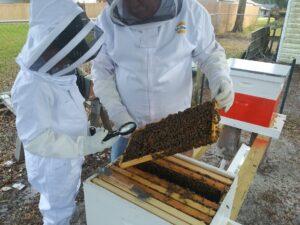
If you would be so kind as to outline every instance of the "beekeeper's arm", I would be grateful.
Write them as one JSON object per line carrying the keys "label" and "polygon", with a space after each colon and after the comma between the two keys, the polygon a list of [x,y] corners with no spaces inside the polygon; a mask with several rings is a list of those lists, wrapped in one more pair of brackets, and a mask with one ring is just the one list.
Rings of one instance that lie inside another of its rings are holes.
{"label": "beekeeper's arm", "polygon": [[193,53],[193,60],[199,67],[208,79],[212,97],[216,99],[219,104],[220,108],[225,108],[226,111],[228,111],[232,105],[234,100],[234,93],[232,81],[230,77],[230,71],[226,59],[225,51],[216,40],[215,37],[213,25],[212,25],[210,16],[206,10],[199,6],[194,14],[196,18],[195,21],[195,27],[197,35],[197,47]]}
{"label": "beekeeper's arm", "polygon": [[54,122],[51,113],[55,107],[52,92],[46,84],[44,85],[40,83],[29,82],[18,87],[18,89],[13,92],[12,100],[17,120],[16,121],[18,134],[26,150],[34,154],[45,157],[66,158],[74,158],[100,152],[107,148],[111,147],[116,140],[117,139],[112,139],[106,142],[102,142],[103,138],[107,135],[108,131],[101,129],[93,136],[80,136],[74,139],[63,133],[56,133],[51,127]]}
{"label": "beekeeper's arm", "polygon": [[113,62],[107,53],[105,43],[101,49],[99,53],[93,62],[92,73],[94,85],[94,90],[95,94],[100,100],[103,105],[108,112],[110,119],[114,124],[114,126],[119,127],[128,122],[132,122],[134,121],[123,104],[116,86],[115,75],[114,63]]}

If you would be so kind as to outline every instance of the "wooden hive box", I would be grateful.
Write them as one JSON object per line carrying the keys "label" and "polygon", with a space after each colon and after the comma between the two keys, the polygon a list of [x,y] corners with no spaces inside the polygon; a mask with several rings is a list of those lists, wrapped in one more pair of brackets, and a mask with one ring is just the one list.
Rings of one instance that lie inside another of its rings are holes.
{"label": "wooden hive box", "polygon": [[172,156],[124,169],[116,166],[112,166],[102,173],[91,180],[91,182],[109,191],[159,217],[171,224],[184,225],[192,224],[194,225],[209,224],[219,208],[222,201],[233,181],[229,178],[223,176],[204,168],[189,163],[181,159]]}

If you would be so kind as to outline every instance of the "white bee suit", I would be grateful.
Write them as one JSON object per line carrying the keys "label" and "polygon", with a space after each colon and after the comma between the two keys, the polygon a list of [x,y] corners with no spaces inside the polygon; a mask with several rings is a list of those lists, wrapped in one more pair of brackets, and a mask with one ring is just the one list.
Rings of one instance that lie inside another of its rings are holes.
{"label": "white bee suit", "polygon": [[[163,17],[169,19],[159,22],[155,15],[155,22],[143,24],[121,15],[124,15],[115,7],[121,4],[121,0],[115,0],[110,6],[106,7],[97,22],[104,32],[105,44],[94,61],[92,73],[94,78],[94,87],[96,95],[100,97],[101,102],[105,105],[112,120],[118,125],[131,120],[137,122],[140,127],[163,118],[172,113],[184,110],[191,106],[192,86],[192,60],[196,63],[207,76],[213,96],[218,98],[223,107],[230,107],[233,101],[233,92],[224,50],[215,39],[214,31],[209,14],[196,0],[171,1],[167,0],[161,2],[175,2],[181,9],[175,8],[172,19],[164,14],[162,9],[157,10]],[[134,22],[136,25],[127,25]],[[222,96],[216,96],[221,92]]]}
{"label": "white bee suit", "polygon": [[[41,193],[39,208],[43,216],[43,221],[45,225],[69,224],[69,221],[75,209],[75,198],[80,185],[81,168],[83,161],[82,155],[71,159],[66,159],[41,156],[30,152],[30,145],[32,141],[39,137],[40,132],[50,129],[57,134],[69,135],[74,140],[79,136],[83,136],[87,135],[87,120],[83,106],[83,100],[79,92],[75,82],[76,80],[75,76],[71,76],[63,77],[69,82],[58,83],[62,81],[61,76],[56,84],[56,81],[51,79],[51,83],[43,77],[34,76],[27,71],[20,70],[12,91],[12,97],[13,105],[16,115],[16,122],[18,134],[24,146],[25,152],[25,159],[28,179],[34,189]],[[43,149],[47,151],[52,151],[47,147],[51,144],[45,141]],[[57,150],[64,151],[64,147],[62,146]]]}
{"label": "white bee suit", "polygon": [[12,101],[16,116],[16,123],[18,134],[24,146],[26,166],[29,182],[41,195],[39,207],[43,217],[44,225],[68,225],[75,208],[75,198],[80,186],[81,167],[83,162],[83,156],[97,152],[111,146],[113,142],[102,143],[102,139],[106,136],[107,132],[101,129],[93,136],[88,136],[88,125],[87,116],[83,105],[84,100],[80,93],[76,84],[76,77],[73,71],[77,66],[86,61],[98,52],[102,43],[102,31],[89,20],[80,8],[71,0],[31,0],[30,9],[31,14],[30,25],[27,41],[17,59],[21,69],[12,88]]}

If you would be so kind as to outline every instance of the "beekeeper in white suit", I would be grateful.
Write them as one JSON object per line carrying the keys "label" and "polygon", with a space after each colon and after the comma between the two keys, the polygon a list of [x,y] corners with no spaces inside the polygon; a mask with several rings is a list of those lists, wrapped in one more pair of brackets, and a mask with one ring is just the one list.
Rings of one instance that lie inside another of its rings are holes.
{"label": "beekeeper in white suit", "polygon": [[[220,107],[229,110],[234,100],[234,93],[224,50],[215,39],[215,35],[210,16],[197,0],[115,0],[110,2],[96,23],[104,30],[105,43],[94,62],[92,72],[94,79],[94,85],[95,93],[105,105],[112,120],[116,126],[129,121],[136,121],[141,128],[148,123],[155,122],[172,113],[185,110],[191,106],[192,86],[192,62],[193,60],[206,75],[209,81],[209,85],[212,95],[218,102]],[[113,146],[112,159],[117,158],[124,149],[127,143],[127,139],[121,139]]]}
{"label": "beekeeper in white suit", "polygon": [[26,43],[18,57],[17,61],[21,69],[12,88],[12,101],[16,116],[16,123],[18,134],[24,146],[25,152],[26,167],[29,181],[40,194],[40,201],[39,208],[43,216],[44,225],[68,225],[75,208],[75,198],[79,188],[83,156],[101,151],[115,143],[116,137],[106,142],[102,141],[108,132],[99,128],[94,136],[88,136],[88,123],[86,114],[83,104],[84,100],[80,93],[76,84],[76,77],[73,70],[81,64],[93,58],[98,52],[103,42],[103,31],[89,20],[84,12],[71,0],[31,0],[30,9],[31,16],[29,33]]}

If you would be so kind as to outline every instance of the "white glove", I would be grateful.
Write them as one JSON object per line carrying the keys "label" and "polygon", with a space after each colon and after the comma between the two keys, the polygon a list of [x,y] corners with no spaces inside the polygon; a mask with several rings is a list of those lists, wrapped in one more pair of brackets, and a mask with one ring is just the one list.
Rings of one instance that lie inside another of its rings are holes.
{"label": "white glove", "polygon": [[220,108],[224,108],[226,113],[229,109],[230,109],[234,102],[234,92],[232,83],[227,80],[221,80],[217,86],[216,84],[214,88],[212,88],[212,97],[217,101],[219,109]]}
{"label": "white glove", "polygon": [[96,133],[92,136],[84,137],[82,151],[84,156],[87,155],[93,154],[99,152],[101,152],[106,149],[112,147],[113,144],[117,141],[118,137],[114,137],[105,142],[101,141],[107,136],[108,132],[108,131],[103,128],[97,128]]}
{"label": "white glove", "polygon": [[28,151],[32,153],[43,157],[66,158],[74,158],[84,156],[98,152],[102,152],[107,148],[109,148],[117,141],[118,137],[115,137],[105,142],[102,141],[109,132],[103,128],[98,128],[94,136],[79,136],[75,141],[68,135],[54,133],[50,128],[38,136],[25,146],[26,151]]}

